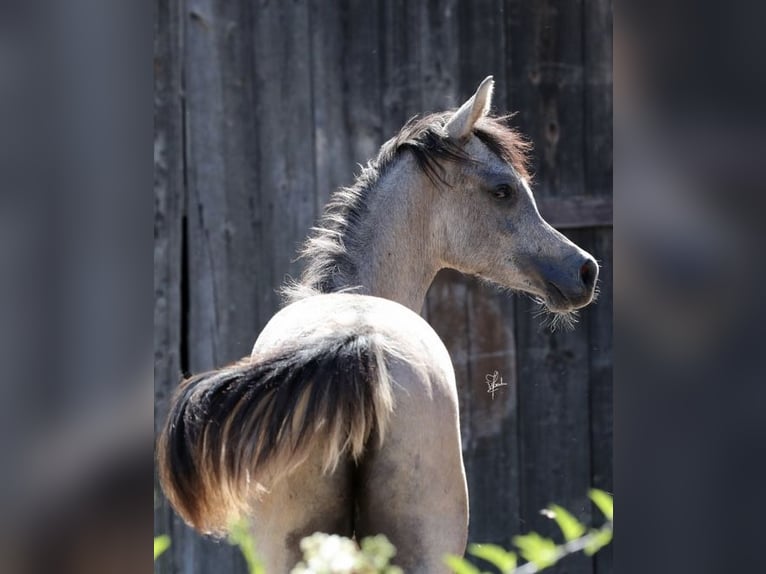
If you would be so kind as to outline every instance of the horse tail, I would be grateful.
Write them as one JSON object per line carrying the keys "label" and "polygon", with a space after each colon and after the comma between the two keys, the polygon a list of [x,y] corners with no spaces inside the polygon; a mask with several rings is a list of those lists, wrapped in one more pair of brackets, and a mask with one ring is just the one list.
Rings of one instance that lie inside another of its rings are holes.
{"label": "horse tail", "polygon": [[173,400],[167,421],[158,441],[158,463],[160,480],[166,496],[182,518],[193,527],[208,534],[223,534],[235,519],[247,510],[253,497],[267,491],[270,484],[287,475],[307,459],[310,453],[321,452],[325,472],[332,472],[347,452],[356,460],[360,457],[371,434],[375,431],[381,442],[393,407],[393,395],[385,359],[385,344],[379,334],[337,334],[263,357],[246,358],[224,368],[193,376],[181,384]]}

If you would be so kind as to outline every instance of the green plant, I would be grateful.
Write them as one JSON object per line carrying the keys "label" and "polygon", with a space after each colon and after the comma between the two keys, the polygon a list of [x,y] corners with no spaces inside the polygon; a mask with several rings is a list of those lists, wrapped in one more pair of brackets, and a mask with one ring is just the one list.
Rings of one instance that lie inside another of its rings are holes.
{"label": "green plant", "polygon": [[[579,552],[592,555],[611,542],[613,531],[613,497],[602,490],[592,489],[588,495],[607,520],[600,528],[589,529],[564,508],[553,503],[541,513],[554,520],[563,534],[564,542],[559,544],[534,532],[514,537],[512,541],[518,550],[518,554],[490,544],[471,544],[468,549],[468,553],[495,566],[503,574],[533,574],[553,565],[566,556]],[[485,574],[463,557],[450,555],[444,558],[446,565],[456,574]],[[522,566],[517,565],[519,556],[526,561]]]}
{"label": "green plant", "polygon": [[162,535],[154,538],[154,560],[156,560],[163,552],[167,550],[171,544],[170,537],[166,535]]}
{"label": "green plant", "polygon": [[249,530],[245,521],[240,521],[232,525],[229,531],[228,539],[229,543],[239,548],[243,555],[247,564],[249,574],[265,574],[264,567],[258,559],[256,554],[255,545]]}
{"label": "green plant", "polygon": [[[355,541],[341,536],[322,533],[316,533],[302,539],[300,544],[304,559],[292,569],[291,574],[403,574],[401,569],[388,564],[397,551],[384,535],[380,535],[364,538],[358,546]],[[230,530],[229,542],[239,548],[246,560],[249,574],[265,574],[264,568],[257,558],[253,539],[244,521],[233,525]]]}
{"label": "green plant", "polygon": [[[494,544],[470,544],[467,553],[491,564],[503,574],[533,574],[553,565],[566,556],[579,552],[592,555],[611,542],[613,530],[613,497],[604,491],[593,489],[588,492],[590,498],[603,514],[606,520],[601,527],[589,529],[564,508],[554,504],[543,510],[542,514],[554,520],[561,531],[564,542],[559,544],[534,532],[514,537],[512,541],[519,553],[512,552]],[[363,539],[359,545],[351,539],[336,535],[316,533],[301,540],[303,560],[292,569],[291,574],[403,574],[400,568],[389,564],[395,553],[396,549],[383,534]],[[249,574],[266,574],[256,555],[253,539],[244,521],[230,527],[229,542],[239,548],[245,558]],[[447,566],[456,574],[487,574],[463,557],[448,555],[444,559]],[[169,536],[159,536],[154,539],[154,560],[171,545]],[[518,566],[519,557],[526,562]]]}

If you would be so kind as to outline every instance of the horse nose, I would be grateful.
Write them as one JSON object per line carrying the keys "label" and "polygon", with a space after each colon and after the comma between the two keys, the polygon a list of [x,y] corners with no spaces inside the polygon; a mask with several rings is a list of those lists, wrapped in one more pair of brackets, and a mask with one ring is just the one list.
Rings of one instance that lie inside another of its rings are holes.
{"label": "horse nose", "polygon": [[590,294],[594,290],[598,276],[599,267],[593,258],[589,256],[586,256],[585,260],[580,267],[580,278],[586,292]]}
{"label": "horse nose", "polygon": [[556,265],[542,267],[542,275],[547,284],[546,289],[549,302],[561,306],[569,308],[579,308],[588,304],[592,301],[598,277],[599,267],[591,255],[581,250],[578,250]]}

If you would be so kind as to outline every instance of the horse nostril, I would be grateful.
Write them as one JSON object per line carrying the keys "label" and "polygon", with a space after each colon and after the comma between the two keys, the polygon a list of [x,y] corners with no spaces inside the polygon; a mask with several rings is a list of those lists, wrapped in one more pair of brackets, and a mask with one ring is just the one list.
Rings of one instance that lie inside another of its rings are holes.
{"label": "horse nostril", "polygon": [[592,259],[588,259],[580,268],[580,276],[583,283],[590,292],[594,287],[598,272],[597,264]]}

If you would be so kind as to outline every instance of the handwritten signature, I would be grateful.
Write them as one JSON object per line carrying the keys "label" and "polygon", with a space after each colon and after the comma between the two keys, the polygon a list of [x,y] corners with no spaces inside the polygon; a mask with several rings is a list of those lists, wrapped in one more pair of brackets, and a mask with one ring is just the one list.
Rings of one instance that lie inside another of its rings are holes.
{"label": "handwritten signature", "polygon": [[509,385],[506,383],[504,383],[502,377],[499,377],[498,370],[493,373],[485,376],[485,381],[488,387],[488,391],[487,392],[491,394],[493,401],[494,399],[495,393],[499,387]]}

